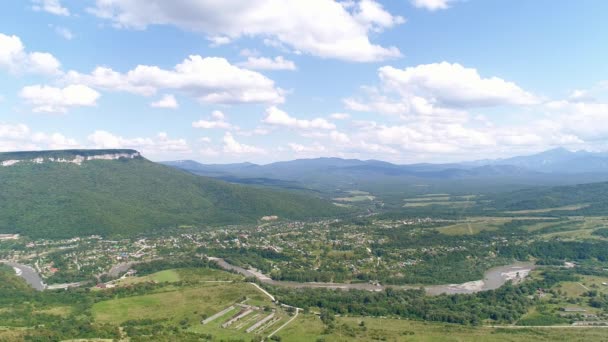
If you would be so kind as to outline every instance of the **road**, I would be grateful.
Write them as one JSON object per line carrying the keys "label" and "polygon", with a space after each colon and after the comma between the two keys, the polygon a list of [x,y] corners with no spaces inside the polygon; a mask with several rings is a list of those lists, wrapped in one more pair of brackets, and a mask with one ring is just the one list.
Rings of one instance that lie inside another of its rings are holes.
{"label": "road", "polygon": [[296,311],[293,317],[292,318],[277,329],[267,336],[267,338],[270,338],[281,330],[288,325],[294,320],[296,319],[299,313],[300,309],[296,309]]}

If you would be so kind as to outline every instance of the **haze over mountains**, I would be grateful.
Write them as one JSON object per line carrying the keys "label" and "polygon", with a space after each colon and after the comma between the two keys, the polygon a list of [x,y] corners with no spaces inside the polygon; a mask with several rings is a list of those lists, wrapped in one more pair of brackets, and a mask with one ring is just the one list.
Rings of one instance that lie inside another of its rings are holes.
{"label": "haze over mountains", "polygon": [[533,155],[502,159],[445,164],[421,164],[399,165],[381,161],[332,158],[302,159],[261,165],[249,163],[227,164],[203,164],[189,160],[164,162],[164,164],[185,170],[193,173],[240,183],[249,183],[292,187],[305,186],[316,188],[329,185],[336,189],[349,184],[390,183],[408,184],[422,182],[432,184],[459,181],[466,185],[472,181],[485,183],[491,181],[498,185],[554,185],[575,184],[608,180],[608,154],[582,151],[572,152],[562,148],[558,148]]}
{"label": "haze over mountains", "polygon": [[[20,233],[36,237],[54,237],[97,234],[108,235],[130,235],[184,225],[214,225],[254,223],[263,216],[274,215],[289,219],[306,219],[338,216],[350,213],[356,208],[343,209],[329,201],[355,190],[368,192],[377,199],[358,208],[368,213],[372,211],[401,210],[404,196],[428,193],[504,193],[539,185],[568,185],[608,181],[608,155],[600,153],[578,152],[557,149],[530,156],[456,164],[429,164],[397,165],[381,161],[332,158],[306,159],[262,165],[247,163],[220,165],[206,165],[191,161],[168,162],[164,165],[147,160],[134,150],[73,150],[0,153],[0,233]],[[507,194],[495,198],[509,208],[526,207],[520,205],[542,196],[542,204],[529,205],[535,208],[547,203],[567,205],[571,202],[553,203],[552,190],[562,194],[577,190],[588,193],[586,188],[565,188]],[[592,198],[577,195],[576,203],[598,202]],[[252,186],[230,183],[244,183]]]}

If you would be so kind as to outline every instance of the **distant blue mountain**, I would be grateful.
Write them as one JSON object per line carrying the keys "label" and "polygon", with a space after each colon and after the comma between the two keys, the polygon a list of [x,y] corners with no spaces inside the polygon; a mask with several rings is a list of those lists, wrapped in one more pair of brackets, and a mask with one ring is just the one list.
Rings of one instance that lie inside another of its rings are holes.
{"label": "distant blue mountain", "polygon": [[608,172],[608,153],[598,153],[583,151],[579,151],[573,152],[563,148],[558,148],[528,156],[520,156],[511,158],[486,161],[480,161],[472,163],[472,165],[478,165],[482,164],[489,165],[510,165],[519,167],[538,172],[560,174],[602,173]]}
{"label": "distant blue mountain", "polygon": [[393,184],[395,189],[405,185],[435,185],[458,184],[463,188],[475,186],[494,188],[500,186],[505,189],[538,185],[564,185],[604,181],[608,180],[608,154],[582,151],[574,152],[559,148],[532,155],[502,159],[444,164],[432,164],[428,163],[400,165],[383,161],[333,158],[300,159],[261,165],[250,163],[226,164],[202,164],[192,160],[167,162],[165,164],[200,175],[218,178],[232,182],[298,189],[321,190],[345,189],[360,187],[380,186],[390,189]]}

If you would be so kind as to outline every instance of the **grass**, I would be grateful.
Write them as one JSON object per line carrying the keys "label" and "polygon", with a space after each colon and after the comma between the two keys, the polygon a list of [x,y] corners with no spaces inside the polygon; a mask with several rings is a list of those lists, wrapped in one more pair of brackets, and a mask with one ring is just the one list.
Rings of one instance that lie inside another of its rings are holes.
{"label": "grass", "polygon": [[485,222],[466,222],[438,228],[437,229],[439,232],[448,235],[471,235],[476,234],[482,231],[494,231],[498,229],[498,225]]}
{"label": "grass", "polygon": [[416,202],[407,203],[402,207],[422,207],[434,205],[439,205],[455,207],[463,207],[471,205],[473,205],[477,202],[467,201],[426,201]]}
{"label": "grass", "polygon": [[608,286],[601,284],[604,283],[608,283],[608,277],[590,276],[581,276],[581,280],[576,282],[562,282],[560,287],[562,291],[566,296],[574,298],[579,297],[584,293],[590,290],[596,290],[602,294],[608,294]]}
{"label": "grass", "polygon": [[571,222],[569,226],[557,231],[551,232],[547,232],[541,236],[546,239],[558,238],[570,240],[584,240],[588,239],[601,240],[605,240],[605,238],[592,234],[595,229],[607,226],[607,222],[605,217],[576,217],[571,219]]}
{"label": "grass", "polygon": [[346,197],[336,198],[332,199],[335,201],[344,202],[355,202],[372,201],[376,198],[375,197],[371,195],[357,195],[356,196]]}
{"label": "grass", "polygon": [[176,270],[165,270],[156,273],[145,276],[139,277],[128,277],[117,281],[117,286],[123,286],[128,285],[145,282],[176,282],[180,280],[180,276]]}
{"label": "grass", "polygon": [[239,302],[246,296],[258,300],[267,301],[263,294],[247,283],[224,283],[220,285],[212,283],[206,284],[202,283],[195,288],[184,288],[165,292],[104,301],[94,304],[92,311],[97,322],[119,324],[130,319],[165,319],[174,323],[186,318],[191,322],[198,322],[203,314],[210,316],[228,306],[234,303]]}
{"label": "grass", "polygon": [[54,315],[64,317],[68,317],[73,310],[72,307],[68,306],[57,306],[46,309],[38,310],[37,309],[37,313],[44,314]]}
{"label": "grass", "polygon": [[444,201],[450,201],[451,197],[447,196],[427,196],[423,197],[411,198],[404,199],[404,201],[409,202],[428,202],[433,201],[431,202]]}
{"label": "grass", "polygon": [[[176,325],[181,321],[186,320],[189,324],[188,330],[193,332],[213,335],[216,340],[251,340],[255,333],[245,333],[247,328],[270,313],[262,311],[253,313],[228,328],[220,327],[223,323],[239,312],[238,307],[204,326],[199,322],[205,317],[209,317],[236,303],[241,303],[246,296],[246,304],[262,307],[269,306],[276,308],[276,317],[280,318],[275,324],[262,330],[261,335],[265,336],[285,322],[288,317],[282,310],[278,308],[263,294],[251,284],[241,282],[239,283],[202,283],[193,288],[185,288],[175,289],[169,286],[169,291],[132,297],[110,300],[97,303],[93,306],[92,312],[96,322],[101,323],[119,324],[132,319],[147,319],[158,320],[166,324]],[[183,279],[191,277],[198,280],[203,279],[217,278],[217,272],[226,273],[214,270],[204,270],[203,274],[198,274],[199,269],[179,269],[174,271]]]}
{"label": "grass", "polygon": [[[519,217],[478,217],[467,219],[461,222],[441,227],[436,228],[437,231],[447,235],[471,235],[476,234],[482,231],[494,231],[500,228],[501,225],[516,220],[543,220],[548,218],[542,217],[531,217],[521,216]],[[530,231],[540,230],[555,224],[551,222],[541,222],[537,224],[532,224],[526,228]]]}
{"label": "grass", "polygon": [[533,312],[528,314],[527,314],[518,321],[516,325],[525,326],[539,326],[562,325],[568,325],[570,320],[555,315],[537,312]]}
{"label": "grass", "polygon": [[[340,342],[363,341],[435,341],[439,342],[448,341],[511,341],[515,342],[534,341],[606,341],[607,329],[532,328],[507,328],[471,327],[438,323],[433,323],[383,318],[374,318],[342,317],[336,318],[336,328],[331,334],[324,334],[324,326],[318,317],[311,315],[301,315],[277,335],[284,341],[295,342],[315,341],[319,340]],[[365,328],[358,325],[363,321]]]}
{"label": "grass", "polygon": [[527,214],[546,213],[556,211],[572,211],[579,210],[585,208],[589,206],[589,204],[576,204],[578,205],[573,205],[551,208],[540,209],[530,210],[506,211],[505,213],[510,214]]}
{"label": "grass", "polygon": [[211,281],[222,281],[243,280],[242,276],[219,270],[208,268],[193,268],[189,269],[176,269],[166,270],[140,277],[128,277],[117,282],[117,286],[121,286],[145,282],[159,282],[157,283],[166,282],[171,283],[181,281],[196,281],[200,282]]}

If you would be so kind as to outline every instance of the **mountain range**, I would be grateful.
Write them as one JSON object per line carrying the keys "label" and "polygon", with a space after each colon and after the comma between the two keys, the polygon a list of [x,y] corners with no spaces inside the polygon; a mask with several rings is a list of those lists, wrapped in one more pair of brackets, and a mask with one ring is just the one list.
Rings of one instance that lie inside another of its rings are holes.
{"label": "mountain range", "polygon": [[204,164],[189,160],[162,162],[164,164],[200,175],[217,178],[236,183],[255,184],[287,188],[303,188],[315,190],[358,188],[365,190],[373,190],[380,186],[395,185],[401,192],[409,185],[436,189],[457,187],[462,191],[468,187],[474,187],[476,191],[492,191],[509,190],[537,185],[564,185],[604,181],[608,180],[608,154],[582,151],[572,152],[562,148],[558,148],[537,154],[512,158],[445,164],[432,164],[428,163],[401,165],[375,160],[366,160],[331,158],[301,159],[261,165],[250,163],[226,164]]}
{"label": "mountain range", "polygon": [[335,216],[346,210],[314,196],[233,184],[210,178],[199,176],[149,161],[133,150],[68,150],[64,151],[48,151],[0,153],[0,233],[19,233],[32,237],[66,237],[96,234],[107,236],[126,236],[185,225],[202,226],[209,225],[254,223],[264,216],[276,215],[280,218],[301,219]]}

